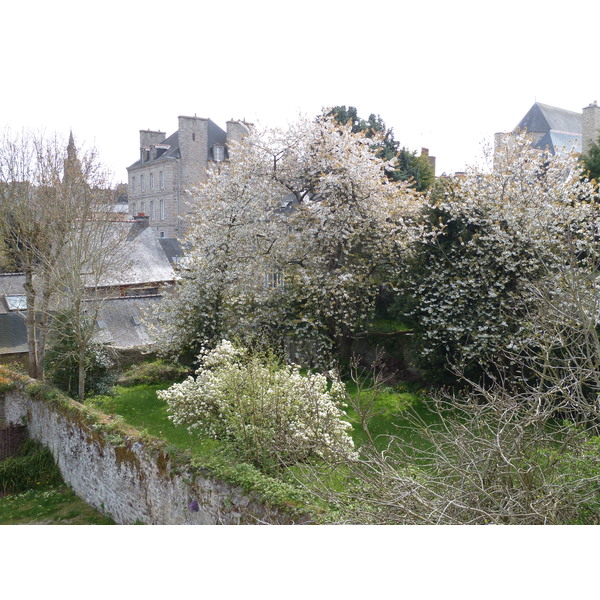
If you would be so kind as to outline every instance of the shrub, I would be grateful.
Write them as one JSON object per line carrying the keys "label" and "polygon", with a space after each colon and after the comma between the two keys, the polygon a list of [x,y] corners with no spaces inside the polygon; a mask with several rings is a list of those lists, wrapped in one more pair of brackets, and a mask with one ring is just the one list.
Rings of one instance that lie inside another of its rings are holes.
{"label": "shrub", "polygon": [[0,493],[19,493],[29,489],[47,487],[58,484],[62,481],[59,471],[49,450],[35,441],[29,440],[23,446],[20,455],[7,458],[0,462]]}
{"label": "shrub", "polygon": [[[44,370],[47,377],[60,389],[72,397],[78,398],[79,372],[79,346],[69,314],[64,312],[56,315],[54,319],[54,333],[52,343],[44,357]],[[85,394],[105,394],[110,392],[115,383],[114,365],[105,347],[99,343],[92,341],[86,345],[84,358],[85,372]]]}
{"label": "shrub", "polygon": [[342,419],[343,413],[340,407],[344,396],[344,388],[339,378],[329,373],[329,377],[320,374],[302,375],[298,366],[283,366],[273,356],[250,353],[247,349],[235,347],[224,339],[215,349],[203,351],[199,357],[201,365],[196,372],[196,378],[189,377],[183,382],[157,394],[167,402],[171,418],[175,424],[187,424],[189,430],[217,439],[229,441],[240,457],[268,470],[308,460],[312,457],[331,458],[337,456],[352,457],[354,452],[353,442],[348,433],[351,425]]}
{"label": "shrub", "polygon": [[173,382],[180,380],[191,372],[191,370],[182,365],[161,360],[146,362],[135,364],[129,367],[118,379],[118,383],[123,386],[146,385],[154,385],[166,382]]}

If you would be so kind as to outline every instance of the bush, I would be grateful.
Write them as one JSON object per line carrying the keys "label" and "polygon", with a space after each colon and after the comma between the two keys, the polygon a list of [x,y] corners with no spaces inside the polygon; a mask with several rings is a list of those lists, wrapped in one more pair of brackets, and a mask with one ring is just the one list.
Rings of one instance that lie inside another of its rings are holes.
{"label": "bush", "polygon": [[343,413],[340,407],[345,388],[338,378],[330,374],[331,386],[326,376],[317,374],[303,376],[297,366],[283,366],[272,356],[251,353],[224,340],[213,350],[205,350],[199,357],[201,364],[195,376],[156,394],[168,403],[170,416],[175,424],[187,424],[189,430],[217,439],[229,441],[240,457],[268,471],[307,460],[313,457],[330,458],[336,456],[352,457],[354,453],[353,441],[348,434],[351,425],[342,419]]}
{"label": "bush", "polygon": [[171,363],[161,360],[155,360],[157,361],[145,362],[133,365],[126,370],[118,379],[118,383],[123,386],[146,385],[156,385],[165,382],[173,382],[180,380],[191,372],[191,369],[179,364]]}
{"label": "bush", "polygon": [[[78,398],[79,372],[79,349],[69,313],[65,312],[56,315],[54,319],[54,334],[51,346],[45,354],[44,359],[44,373],[52,383],[71,397]],[[114,364],[103,344],[91,341],[86,347],[84,360],[85,364],[85,395],[109,394],[115,382]]]}
{"label": "bush", "polygon": [[0,462],[0,493],[19,493],[31,489],[38,489],[58,484],[62,481],[59,471],[49,450],[33,440],[29,440],[23,446],[20,455],[7,458]]}

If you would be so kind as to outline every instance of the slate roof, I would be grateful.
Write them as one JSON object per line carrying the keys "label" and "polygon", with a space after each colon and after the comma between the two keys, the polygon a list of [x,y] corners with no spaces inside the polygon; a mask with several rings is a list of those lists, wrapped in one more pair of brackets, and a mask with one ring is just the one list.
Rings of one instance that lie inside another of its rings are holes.
{"label": "slate roof", "polygon": [[570,133],[582,134],[582,117],[581,113],[567,110],[536,102],[519,123],[516,129],[527,129],[530,133],[546,132],[551,130]]}
{"label": "slate roof", "polygon": [[536,102],[519,123],[513,131],[525,130],[534,136],[533,147],[549,151],[554,154],[572,150],[581,152],[582,144],[582,117],[580,113]]}
{"label": "slate roof", "polygon": [[[179,132],[177,131],[160,142],[160,145],[169,145],[170,148],[153,160],[142,163],[140,158],[126,169],[131,169],[137,167],[143,164],[146,165],[153,163],[157,163],[161,161],[174,158],[181,159],[181,153],[179,145]],[[210,151],[215,144],[226,145],[227,135],[225,131],[208,118],[207,137],[207,148],[210,156]],[[227,158],[227,149],[225,152]]]}
{"label": "slate roof", "polygon": [[4,314],[0,314],[0,355],[18,353],[28,353],[27,330],[25,320],[22,315],[16,312]]}
{"label": "slate roof", "polygon": [[179,240],[175,238],[163,237],[165,238],[157,238],[167,258],[172,266],[176,266],[179,262],[179,260],[185,256],[185,253]]}
{"label": "slate roof", "polygon": [[[118,349],[128,349],[145,347],[153,340],[144,322],[144,315],[152,306],[161,301],[161,296],[148,296],[146,297],[129,297],[106,299],[101,305],[97,321],[97,330],[94,336],[95,341],[107,344]],[[5,314],[0,314],[0,355],[26,353],[28,352],[26,323],[23,315],[16,312]]]}
{"label": "slate roof", "polygon": [[106,277],[100,281],[100,286],[106,286],[132,285],[149,283],[174,281],[176,277],[174,270],[159,241],[152,229],[137,222],[116,222],[115,227],[115,235],[126,234],[126,239],[122,250],[125,260],[122,270]]}
{"label": "slate roof", "polygon": [[554,154],[559,154],[573,150],[574,151],[580,153],[582,152],[582,137],[575,134],[556,131],[549,131],[534,143],[534,147],[543,150],[547,149]]}
{"label": "slate roof", "polygon": [[0,274],[0,315],[14,312],[9,310],[6,299],[6,296],[15,296],[24,295],[25,293],[24,286],[25,278],[23,274]]}
{"label": "slate roof", "polygon": [[129,349],[147,346],[153,339],[144,322],[144,314],[153,306],[161,301],[161,296],[149,296],[147,297],[127,297],[110,299],[103,302],[100,309],[97,321],[98,329],[94,339],[99,342],[107,344],[118,349]]}

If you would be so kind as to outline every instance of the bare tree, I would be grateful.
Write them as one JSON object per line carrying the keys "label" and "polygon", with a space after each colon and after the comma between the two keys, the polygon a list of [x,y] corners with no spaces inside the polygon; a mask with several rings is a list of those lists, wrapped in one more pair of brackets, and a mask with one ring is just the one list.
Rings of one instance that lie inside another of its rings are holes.
{"label": "bare tree", "polygon": [[600,523],[600,439],[599,434],[600,346],[597,328],[599,311],[595,280],[586,270],[567,265],[550,286],[548,280],[535,287],[539,300],[538,313],[530,315],[533,322],[529,346],[509,356],[516,367],[509,379],[487,378],[485,384],[462,378],[462,387],[453,392],[440,391],[427,400],[427,411],[408,410],[398,416],[396,434],[376,437],[369,431],[377,396],[383,384],[376,369],[365,386],[365,376],[354,365],[353,376],[359,394],[348,398],[366,435],[358,460],[345,460],[306,468],[300,480],[314,493],[335,507],[338,520],[353,523],[402,524],[529,524]]}
{"label": "bare tree", "polygon": [[[56,136],[49,137],[40,133],[24,132],[16,134],[6,130],[0,140],[0,231],[3,257],[12,269],[24,273],[27,304],[26,317],[29,353],[29,372],[32,377],[43,378],[43,360],[50,331],[50,319],[54,301],[67,302],[76,309],[72,314],[81,314],[82,300],[90,289],[93,296],[100,277],[104,275],[115,256],[115,236],[109,236],[112,195],[107,174],[102,167],[94,150],[87,151],[79,157],[72,135],[67,144]],[[80,337],[82,344],[90,339],[87,333]]]}

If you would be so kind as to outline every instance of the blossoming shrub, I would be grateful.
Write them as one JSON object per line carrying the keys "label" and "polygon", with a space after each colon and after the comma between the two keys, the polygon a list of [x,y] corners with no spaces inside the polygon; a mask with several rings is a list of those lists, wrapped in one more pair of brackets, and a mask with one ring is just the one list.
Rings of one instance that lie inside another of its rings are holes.
{"label": "blossoming shrub", "polygon": [[525,136],[511,138],[496,150],[494,170],[490,173],[472,171],[431,195],[423,208],[422,218],[411,223],[406,232],[411,242],[407,258],[407,291],[412,303],[412,317],[416,320],[415,332],[423,365],[431,376],[442,373],[447,365],[458,367],[469,376],[500,367],[503,353],[515,353],[530,342],[531,321],[537,319],[538,303],[532,287],[557,272],[565,265],[595,253],[599,206],[593,202],[593,186],[581,176],[581,168],[575,156],[553,156],[530,148],[531,139]]}
{"label": "blossoming shrub", "polygon": [[268,470],[318,457],[328,459],[340,456],[351,459],[354,455],[354,444],[348,433],[351,425],[343,419],[342,403],[344,396],[344,385],[338,378],[330,373],[332,384],[326,375],[316,374],[302,375],[297,366],[282,366],[272,357],[250,353],[247,349],[236,347],[229,341],[223,340],[213,350],[203,350],[199,357],[201,365],[196,372],[196,377],[189,377],[183,382],[157,394],[167,402],[171,419],[175,424],[188,426],[189,431],[230,442],[242,458]]}

